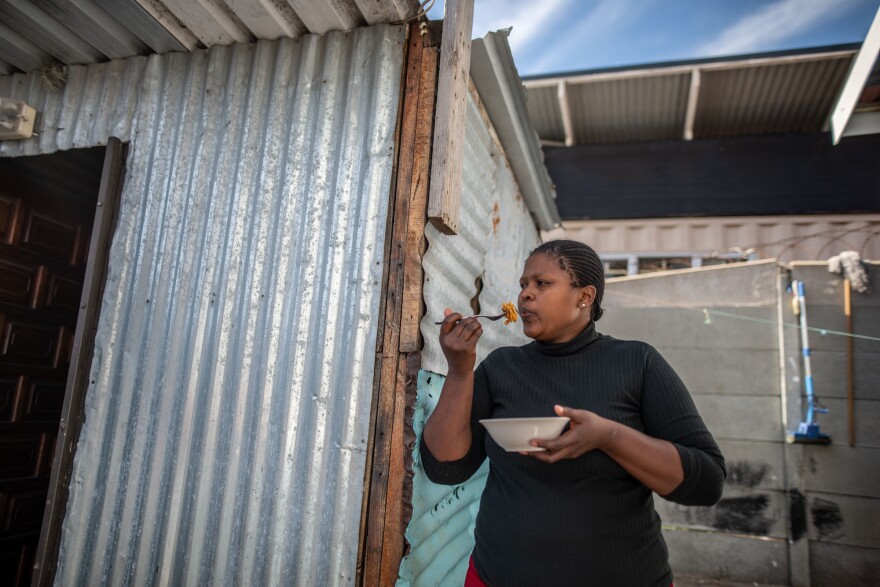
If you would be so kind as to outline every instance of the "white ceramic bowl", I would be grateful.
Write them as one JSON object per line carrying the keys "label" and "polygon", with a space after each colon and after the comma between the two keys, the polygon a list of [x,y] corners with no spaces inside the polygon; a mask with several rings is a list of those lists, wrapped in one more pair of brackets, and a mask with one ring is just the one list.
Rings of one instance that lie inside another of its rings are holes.
{"label": "white ceramic bowl", "polygon": [[546,450],[540,447],[530,446],[529,441],[533,439],[539,439],[546,440],[554,438],[560,435],[565,426],[569,421],[569,417],[537,417],[533,418],[511,418],[483,419],[479,421],[487,430],[496,443],[508,452],[532,452]]}

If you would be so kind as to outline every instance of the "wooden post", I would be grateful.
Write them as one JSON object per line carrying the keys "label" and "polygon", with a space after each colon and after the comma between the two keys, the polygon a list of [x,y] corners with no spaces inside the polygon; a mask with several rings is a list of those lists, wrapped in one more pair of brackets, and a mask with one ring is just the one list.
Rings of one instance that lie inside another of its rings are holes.
{"label": "wooden post", "polygon": [[847,365],[847,394],[848,416],[848,439],[850,447],[854,447],[856,442],[855,431],[854,381],[854,367],[853,344],[853,326],[851,306],[851,283],[848,278],[844,278],[844,305],[847,333],[846,347],[847,347],[846,361]]}
{"label": "wooden post", "polygon": [[467,108],[472,24],[474,7],[473,0],[446,0],[440,59],[435,129],[431,167],[431,181],[428,205],[428,219],[444,234],[456,234],[460,215],[461,185],[461,174],[464,140],[464,126]]}
{"label": "wooden post", "polygon": [[431,32],[413,23],[409,33],[393,193],[383,294],[384,308],[379,328],[371,434],[368,448],[357,584],[373,586],[394,585],[405,549],[404,533],[408,518],[407,489],[411,442],[407,442],[412,417],[410,407],[415,395],[414,383],[420,364],[419,323],[422,317],[422,276],[421,259],[426,221],[427,193],[438,61],[436,46],[431,46]]}

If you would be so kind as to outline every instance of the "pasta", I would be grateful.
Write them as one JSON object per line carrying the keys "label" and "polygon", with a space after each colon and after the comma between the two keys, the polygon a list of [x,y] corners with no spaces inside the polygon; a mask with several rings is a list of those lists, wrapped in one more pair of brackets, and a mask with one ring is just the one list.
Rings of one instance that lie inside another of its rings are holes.
{"label": "pasta", "polygon": [[518,319],[518,315],[515,306],[512,302],[503,302],[502,305],[502,311],[505,316],[505,326],[511,322],[516,322]]}

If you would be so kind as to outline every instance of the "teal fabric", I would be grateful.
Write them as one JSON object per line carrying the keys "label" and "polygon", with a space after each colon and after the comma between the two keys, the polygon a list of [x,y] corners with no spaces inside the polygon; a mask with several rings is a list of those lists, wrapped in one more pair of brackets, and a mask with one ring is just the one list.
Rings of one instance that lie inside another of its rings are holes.
{"label": "teal fabric", "polygon": [[[488,461],[466,482],[453,486],[433,484],[425,474],[417,447],[413,455],[413,480],[412,517],[405,534],[410,550],[401,563],[397,585],[401,587],[460,587],[463,583],[469,558],[474,545],[473,531],[480,500],[488,472]],[[418,377],[418,396],[415,408],[413,425],[419,444],[424,424],[436,405],[445,377],[429,371],[421,370]]]}

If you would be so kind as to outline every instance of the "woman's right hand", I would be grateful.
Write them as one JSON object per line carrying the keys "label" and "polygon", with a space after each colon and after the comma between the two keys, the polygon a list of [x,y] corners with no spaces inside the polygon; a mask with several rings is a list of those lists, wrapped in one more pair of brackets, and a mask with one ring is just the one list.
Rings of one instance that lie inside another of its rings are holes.
{"label": "woman's right hand", "polygon": [[471,317],[466,318],[446,307],[444,311],[445,318],[440,326],[439,342],[447,361],[449,373],[461,374],[474,372],[476,360],[476,349],[477,343],[482,334],[482,326],[477,318]]}

